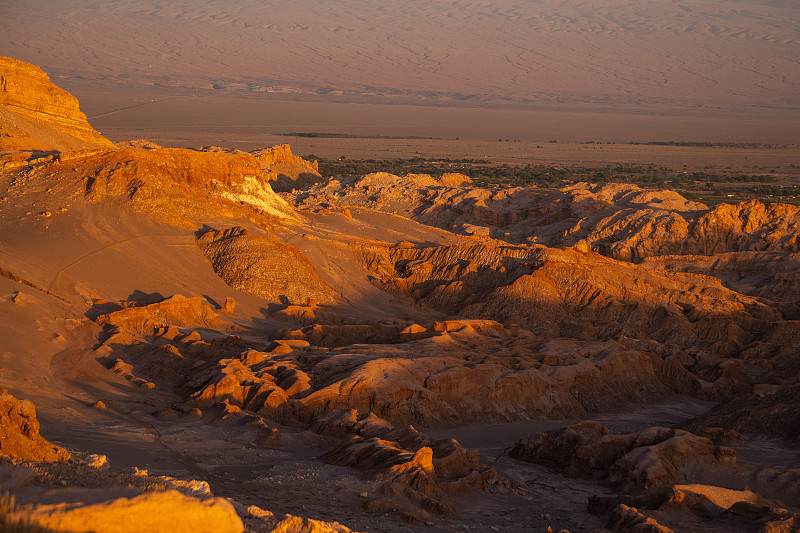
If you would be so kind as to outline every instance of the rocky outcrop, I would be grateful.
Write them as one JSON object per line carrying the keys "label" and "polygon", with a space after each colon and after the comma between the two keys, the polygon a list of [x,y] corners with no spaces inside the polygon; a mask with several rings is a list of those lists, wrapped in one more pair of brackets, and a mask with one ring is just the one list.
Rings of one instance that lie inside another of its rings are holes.
{"label": "rocky outcrop", "polygon": [[263,169],[269,171],[276,168],[280,165],[291,165],[297,167],[301,167],[308,171],[318,172],[318,165],[316,161],[307,161],[300,157],[293,154],[288,144],[282,144],[251,152],[261,163]]}
{"label": "rocky outcrop", "polygon": [[245,217],[267,224],[269,220],[298,218],[294,209],[273,192],[261,171],[258,161],[250,154],[235,154],[164,148],[151,149],[128,148],[116,150],[63,154],[32,160],[15,161],[7,167],[12,182],[26,183],[48,180],[82,190],[86,202],[121,201],[143,214],[162,222],[196,228],[194,220],[209,216],[234,217]]}
{"label": "rocky outcrop", "polygon": [[800,515],[782,507],[780,503],[773,500],[767,500],[748,490],[732,490],[710,485],[692,484],[673,486],[669,494],[658,504],[647,509],[633,507],[623,504],[617,505],[610,514],[606,528],[616,532],[635,533],[670,533],[680,531],[694,531],[698,530],[719,531],[794,532],[800,525]]}
{"label": "rocky outcrop", "polygon": [[516,485],[500,478],[494,469],[481,463],[477,450],[465,450],[455,439],[431,439],[411,426],[397,428],[371,413],[360,417],[354,410],[322,412],[316,419],[312,427],[317,432],[334,435],[350,434],[335,447],[320,457],[325,462],[354,468],[368,477],[383,482],[378,491],[361,506],[369,512],[392,512],[399,521],[409,521],[414,512],[452,516],[457,514],[446,501],[450,497],[474,490],[496,493],[518,494],[526,492]]}
{"label": "rocky outcrop", "polygon": [[608,434],[601,422],[587,421],[572,426],[533,434],[519,441],[510,453],[511,457],[528,462],[545,465],[573,476],[588,476],[606,480],[623,493],[659,495],[677,483],[701,481],[709,466],[725,467],[736,463],[736,453],[731,449],[714,445],[710,439],[697,436],[686,431],[657,427],[652,427],[641,431],[618,434]]}
{"label": "rocky outcrop", "polygon": [[540,247],[486,245],[444,247],[364,246],[359,249],[362,262],[375,276],[374,283],[385,290],[406,294],[421,304],[458,317],[491,317],[508,325],[519,324],[540,335],[589,339],[635,339],[684,348],[698,347],[711,353],[732,354],[756,340],[768,337],[782,317],[780,311],[767,303],[726,289],[716,278],[679,272],[663,272],[612,260],[597,254]]}
{"label": "rocky outcrop", "polygon": [[[701,481],[709,468],[718,467],[724,468],[736,465],[736,452],[730,448],[714,445],[711,440],[678,429],[671,433],[660,428],[650,428],[639,433],[630,450],[611,465],[609,473],[609,482],[626,492],[641,490],[654,493],[661,492],[674,484]],[[602,449],[606,443],[598,443],[597,447]],[[591,455],[591,451],[583,451],[584,456]]]}
{"label": "rocky outcrop", "polygon": [[680,508],[715,518],[719,517],[729,510],[736,504],[748,504],[754,506],[766,506],[775,505],[775,502],[768,500],[749,490],[734,490],[710,485],[694,484],[680,484],[672,487],[665,500],[661,505],[662,509],[670,508],[674,509]]}
{"label": "rocky outcrop", "polygon": [[70,454],[64,449],[49,442],[39,434],[39,425],[34,404],[26,400],[19,400],[4,389],[0,389],[0,455],[18,460],[47,462],[64,461],[70,459]]}
{"label": "rocky outcrop", "polygon": [[612,531],[622,533],[674,533],[672,529],[662,525],[653,518],[644,514],[634,507],[630,507],[624,504],[619,504],[614,509],[610,517],[606,527]]}
{"label": "rocky outcrop", "polygon": [[729,401],[719,405],[692,421],[686,428],[698,432],[707,427],[721,427],[733,429],[748,437],[757,438],[778,438],[800,443],[800,383],[775,382],[755,385],[752,393],[735,397]]}
{"label": "rocky outcrop", "polygon": [[231,287],[260,297],[273,302],[294,303],[305,303],[312,299],[321,304],[327,304],[335,301],[333,291],[320,278],[314,268],[299,249],[280,240],[271,233],[264,232],[259,235],[253,234],[241,227],[235,227],[224,230],[207,232],[198,237],[196,242],[218,275]]}
{"label": "rocky outcrop", "polygon": [[159,302],[148,305],[124,308],[111,313],[98,316],[95,321],[101,325],[107,324],[119,328],[123,328],[131,332],[138,333],[144,332],[149,333],[160,328],[177,327],[210,327],[223,325],[219,315],[200,297],[187,298],[181,295],[175,295]]}
{"label": "rocky outcrop", "polygon": [[349,528],[337,522],[330,522],[291,515],[276,515],[269,511],[261,509],[256,506],[249,506],[244,514],[244,521],[247,531],[255,533],[353,533]]}
{"label": "rocky outcrop", "polygon": [[317,161],[308,161],[293,154],[288,144],[283,144],[251,152],[258,160],[273,189],[277,192],[288,192],[294,189],[302,189],[322,181],[322,177],[319,172]]}
{"label": "rocky outcrop", "polygon": [[77,98],[53,84],[45,73],[36,66],[14,59],[0,56],[0,151],[25,150],[47,150],[66,151],[104,147],[111,147],[112,143],[103,137],[88,124],[85,114],[80,111]]}
{"label": "rocky outcrop", "polygon": [[318,185],[295,195],[296,205],[307,208],[324,204],[328,206],[360,206],[403,215],[424,223],[464,234],[490,237],[516,244],[541,244],[552,247],[571,247],[584,240],[591,250],[619,260],[638,262],[650,257],[673,254],[714,254],[739,251],[799,251],[797,236],[800,227],[800,210],[792,205],[766,204],[753,200],[735,205],[721,204],[711,209],[703,204],[687,200],[674,191],[646,190],[630,184],[597,184],[579,183],[554,191],[534,188],[483,189],[434,180],[429,176],[408,175],[401,177],[380,172],[359,178],[342,179]]}
{"label": "rocky outcrop", "polygon": [[308,161],[293,154],[288,144],[282,144],[266,148],[254,150],[248,153],[237,149],[217,146],[205,146],[197,150],[203,152],[224,153],[236,155],[242,155],[246,154],[254,156],[259,162],[263,175],[270,184],[273,190],[277,192],[286,192],[310,186],[322,181],[322,176],[318,173],[318,161]]}

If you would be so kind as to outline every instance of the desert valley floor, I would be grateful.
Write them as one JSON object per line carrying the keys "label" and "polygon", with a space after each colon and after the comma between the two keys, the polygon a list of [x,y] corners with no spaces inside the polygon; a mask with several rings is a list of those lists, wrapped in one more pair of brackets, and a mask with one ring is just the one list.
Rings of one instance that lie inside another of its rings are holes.
{"label": "desert valley floor", "polygon": [[[0,416],[0,529],[15,531],[421,532],[425,531],[578,532],[787,532],[800,530],[800,208],[789,203],[746,202],[706,204],[673,191],[620,183],[572,183],[559,187],[480,187],[462,173],[392,175],[384,172],[328,178],[284,144],[248,151],[210,146],[193,149],[165,148],[149,141],[112,142],[89,126],[74,97],[52,84],[42,70],[23,62],[0,57]],[[766,148],[753,148],[752,156],[783,171],[800,164],[797,146],[783,146],[772,160]],[[731,149],[707,157],[730,157]],[[668,148],[653,148],[667,160]]]}

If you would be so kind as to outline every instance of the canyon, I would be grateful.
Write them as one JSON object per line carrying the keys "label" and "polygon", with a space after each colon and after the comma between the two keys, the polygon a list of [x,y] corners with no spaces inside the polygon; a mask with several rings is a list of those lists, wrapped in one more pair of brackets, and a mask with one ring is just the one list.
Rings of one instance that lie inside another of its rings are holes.
{"label": "canyon", "polygon": [[795,205],[754,201],[710,206],[675,192],[620,183],[577,183],[558,188],[476,186],[467,175],[368,174],[330,179],[284,144],[247,152],[227,147],[167,148],[142,140],[113,143],[91,128],[76,101],[31,64],[0,57],[0,422],[0,525],[40,531],[560,531],[797,531],[800,526],[800,242],[800,211]]}

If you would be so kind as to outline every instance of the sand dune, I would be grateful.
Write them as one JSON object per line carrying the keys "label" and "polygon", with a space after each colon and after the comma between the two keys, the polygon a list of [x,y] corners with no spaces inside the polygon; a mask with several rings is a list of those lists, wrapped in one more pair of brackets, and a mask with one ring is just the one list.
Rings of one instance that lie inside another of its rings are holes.
{"label": "sand dune", "polygon": [[231,90],[321,94],[342,93],[450,101],[585,102],[620,104],[667,104],[693,107],[768,106],[797,106],[800,89],[800,67],[798,63],[800,11],[795,3],[752,0],[631,2],[612,0],[600,4],[576,0],[519,3],[505,0],[488,4],[472,0],[455,2],[344,0],[324,3],[307,0],[266,5],[255,0],[224,4],[206,0],[180,0],[167,3],[81,0],[65,3],[48,0],[32,0],[4,6],[0,27],[0,53],[37,63],[75,91],[87,83],[114,88],[151,84],[197,88],[214,86]]}

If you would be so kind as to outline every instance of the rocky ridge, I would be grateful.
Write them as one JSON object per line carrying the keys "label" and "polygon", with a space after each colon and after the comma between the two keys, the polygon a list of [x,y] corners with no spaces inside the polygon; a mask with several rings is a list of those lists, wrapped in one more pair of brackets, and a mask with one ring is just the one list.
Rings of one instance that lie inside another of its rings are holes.
{"label": "rocky ridge", "polygon": [[579,183],[554,191],[531,188],[484,189],[468,186],[452,186],[427,176],[411,175],[400,177],[384,173],[322,183],[295,193],[295,203],[302,208],[321,206],[362,207],[400,214],[428,224],[465,234],[498,239],[511,244],[541,244],[551,247],[571,247],[584,241],[590,249],[614,259],[639,262],[649,257],[673,254],[713,255],[728,252],[760,251],[797,252],[800,211],[797,207],[779,204],[764,204],[755,200],[734,205],[721,204],[711,209],[704,204],[687,200],[674,191],[645,190],[635,185]]}
{"label": "rocky ridge", "polygon": [[288,204],[273,192],[266,178],[262,175],[258,161],[250,154],[230,154],[166,148],[148,149],[126,148],[113,150],[71,152],[39,157],[10,156],[4,166],[10,188],[29,191],[42,186],[51,193],[53,189],[72,190],[79,189],[88,205],[110,200],[122,202],[158,221],[181,226],[194,226],[190,220],[203,215],[215,215],[229,218],[244,216],[260,220],[295,219],[299,216]]}

